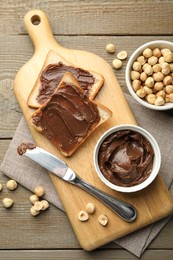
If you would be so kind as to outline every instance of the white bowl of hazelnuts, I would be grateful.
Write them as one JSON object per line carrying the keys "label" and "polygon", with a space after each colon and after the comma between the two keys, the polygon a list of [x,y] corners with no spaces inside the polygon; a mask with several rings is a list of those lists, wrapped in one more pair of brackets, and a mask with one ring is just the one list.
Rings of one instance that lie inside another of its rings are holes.
{"label": "white bowl of hazelnuts", "polygon": [[152,41],[144,44],[134,51],[129,60],[127,64],[125,76],[128,89],[131,95],[142,105],[151,109],[158,110],[166,110],[173,109],[173,43],[168,41],[159,40],[155,41]]}

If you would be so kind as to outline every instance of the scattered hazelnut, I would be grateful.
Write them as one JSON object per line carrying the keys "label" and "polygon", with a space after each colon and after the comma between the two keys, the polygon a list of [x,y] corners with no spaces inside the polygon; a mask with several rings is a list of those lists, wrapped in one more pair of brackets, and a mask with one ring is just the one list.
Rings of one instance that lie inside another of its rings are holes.
{"label": "scattered hazelnut", "polygon": [[160,96],[159,95],[156,99],[154,104],[157,106],[160,106],[165,104],[165,103],[164,99]]}
{"label": "scattered hazelnut", "polygon": [[104,226],[106,226],[108,223],[108,217],[106,215],[102,214],[98,217],[98,219],[99,223]]}
{"label": "scattered hazelnut", "polygon": [[43,187],[42,186],[38,186],[34,189],[34,193],[39,197],[43,196],[45,193],[45,191]]}
{"label": "scattered hazelnut", "polygon": [[41,211],[36,211],[33,205],[30,209],[30,212],[32,216],[35,216],[39,214],[40,212]]}
{"label": "scattered hazelnut", "polygon": [[40,210],[47,210],[45,209],[49,208],[49,202],[46,200],[42,200],[40,201],[42,205],[42,209]]}
{"label": "scattered hazelnut", "polygon": [[39,197],[35,194],[34,194],[30,196],[30,202],[33,204],[38,201],[39,201]]}
{"label": "scattered hazelnut", "polygon": [[86,210],[88,214],[93,214],[95,212],[95,208],[96,208],[94,203],[88,203],[86,206]]}
{"label": "scattered hazelnut", "polygon": [[113,67],[116,69],[120,69],[122,66],[122,61],[118,59],[114,59],[112,62]]}
{"label": "scattered hazelnut", "polygon": [[127,52],[125,51],[121,51],[117,54],[117,58],[121,60],[125,60],[127,57]]}
{"label": "scattered hazelnut", "polygon": [[78,213],[78,219],[83,222],[88,220],[89,218],[89,216],[87,212],[82,210]]}
{"label": "scattered hazelnut", "polygon": [[10,180],[6,183],[6,187],[10,190],[11,190],[11,191],[16,189],[17,188],[17,184],[15,180]]}
{"label": "scattered hazelnut", "polygon": [[9,208],[13,205],[14,201],[12,199],[8,198],[4,198],[2,202],[4,207],[7,208]]}
{"label": "scattered hazelnut", "polygon": [[35,202],[33,208],[34,206],[35,211],[39,211],[42,210],[43,206],[44,205],[40,202],[42,201],[37,201]]}
{"label": "scattered hazelnut", "polygon": [[111,44],[107,44],[106,47],[106,51],[109,53],[114,53],[115,51],[115,45],[110,43]]}
{"label": "scattered hazelnut", "polygon": [[153,54],[152,50],[150,48],[146,48],[143,52],[143,56],[147,58],[150,58]]}
{"label": "scattered hazelnut", "polygon": [[1,183],[0,184],[0,191],[2,191],[3,187]]}

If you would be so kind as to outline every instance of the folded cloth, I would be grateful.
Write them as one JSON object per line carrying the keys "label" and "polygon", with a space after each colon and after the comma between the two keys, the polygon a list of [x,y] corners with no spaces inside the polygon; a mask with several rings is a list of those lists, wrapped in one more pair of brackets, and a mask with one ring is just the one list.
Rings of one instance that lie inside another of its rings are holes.
{"label": "folded cloth", "polygon": [[[63,206],[55,190],[47,171],[40,166],[25,157],[20,157],[17,153],[16,148],[23,142],[34,142],[24,118],[22,118],[17,129],[10,145],[0,168],[1,172],[13,179],[28,189],[34,192],[34,188],[38,185],[44,186],[46,193],[45,198],[50,202],[60,209],[64,210]],[[172,197],[173,195],[173,175],[170,169],[173,169],[173,148],[172,150],[173,142],[172,137],[173,121],[173,117],[163,112],[154,111],[141,106],[130,96],[126,95],[127,100],[139,125],[143,127],[154,135],[160,146],[162,157],[161,173],[166,185],[170,190]],[[168,217],[122,238],[116,240],[115,242],[140,258],[141,255],[150,243],[157,235],[169,220],[170,216]]]}

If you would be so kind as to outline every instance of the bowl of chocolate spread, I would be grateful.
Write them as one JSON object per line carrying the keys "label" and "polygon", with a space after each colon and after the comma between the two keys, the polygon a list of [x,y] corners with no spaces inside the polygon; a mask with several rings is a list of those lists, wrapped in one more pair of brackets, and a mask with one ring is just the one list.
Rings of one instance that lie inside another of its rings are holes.
{"label": "bowl of chocolate spread", "polygon": [[155,178],[159,171],[161,163],[161,156],[159,147],[156,141],[152,135],[147,131],[145,129],[135,125],[124,124],[126,125],[122,125],[116,126],[110,129],[103,134],[98,141],[95,147],[94,154],[94,163],[95,169],[99,177],[106,185],[112,189],[122,192],[135,192],[147,187]]}

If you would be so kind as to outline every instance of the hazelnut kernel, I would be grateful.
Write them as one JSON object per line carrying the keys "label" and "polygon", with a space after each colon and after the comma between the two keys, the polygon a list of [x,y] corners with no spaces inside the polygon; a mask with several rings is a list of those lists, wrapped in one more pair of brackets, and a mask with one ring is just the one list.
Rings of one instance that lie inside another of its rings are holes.
{"label": "hazelnut kernel", "polygon": [[154,85],[154,89],[157,91],[159,91],[163,89],[164,85],[162,82],[156,82]]}
{"label": "hazelnut kernel", "polygon": [[140,75],[141,74],[137,71],[131,71],[131,80],[139,79]]}
{"label": "hazelnut kernel", "polygon": [[34,193],[39,197],[43,196],[45,193],[45,191],[43,187],[42,186],[38,186],[34,189]]}
{"label": "hazelnut kernel", "polygon": [[13,205],[14,201],[12,199],[8,198],[4,198],[2,202],[4,207],[7,208],[9,208]]}
{"label": "hazelnut kernel", "polygon": [[142,65],[144,65],[146,62],[146,58],[143,56],[139,56],[137,59],[138,62]]}
{"label": "hazelnut kernel", "polygon": [[141,63],[137,62],[134,62],[132,66],[134,71],[140,71],[141,69]]}
{"label": "hazelnut kernel", "polygon": [[135,92],[140,89],[141,85],[141,81],[136,79],[132,81],[132,86]]}
{"label": "hazelnut kernel", "polygon": [[87,212],[82,210],[78,213],[78,219],[83,222],[88,220],[89,218],[89,216]]}
{"label": "hazelnut kernel", "polygon": [[173,93],[172,93],[168,95],[169,100],[172,104],[173,100]]}
{"label": "hazelnut kernel", "polygon": [[150,95],[147,95],[146,100],[149,102],[147,103],[154,104],[156,99],[156,95],[152,94],[148,94]]}
{"label": "hazelnut kernel", "polygon": [[11,191],[16,189],[17,188],[17,184],[15,180],[10,180],[6,183],[6,187],[10,190],[11,190]]}
{"label": "hazelnut kernel", "polygon": [[145,85],[150,88],[152,88],[154,85],[154,81],[153,77],[148,77],[145,82]]}
{"label": "hazelnut kernel", "polygon": [[49,202],[46,200],[42,200],[40,201],[42,205],[41,211],[42,210],[47,210],[45,209],[49,208]]}
{"label": "hazelnut kernel", "polygon": [[106,226],[108,223],[108,217],[106,215],[102,214],[98,217],[98,219],[99,223],[104,226]]}
{"label": "hazelnut kernel", "polygon": [[86,206],[86,210],[88,214],[93,214],[95,212],[95,208],[96,208],[94,203],[88,203]]}
{"label": "hazelnut kernel", "polygon": [[32,216],[37,216],[40,212],[41,211],[36,211],[33,205],[30,209],[30,212]]}
{"label": "hazelnut kernel", "polygon": [[168,48],[164,48],[160,50],[162,51],[161,52],[164,57],[166,54],[171,52],[172,51]]}
{"label": "hazelnut kernel", "polygon": [[165,76],[163,80],[163,83],[165,86],[173,84],[172,83],[172,77],[170,76]]}
{"label": "hazelnut kernel", "polygon": [[140,75],[140,79],[141,81],[145,81],[147,78],[147,76],[145,72],[142,72]]}
{"label": "hazelnut kernel", "polygon": [[110,43],[111,44],[107,44],[106,47],[106,51],[109,53],[114,53],[115,51],[115,45]]}
{"label": "hazelnut kernel", "polygon": [[153,54],[152,50],[150,48],[146,48],[143,52],[143,56],[147,58],[151,57]]}
{"label": "hazelnut kernel", "polygon": [[153,67],[153,72],[160,72],[162,69],[160,65],[161,64],[155,64]]}
{"label": "hazelnut kernel", "polygon": [[155,48],[153,51],[153,55],[157,57],[158,58],[162,55],[161,52],[161,50],[159,48]]}
{"label": "hazelnut kernel", "polygon": [[151,56],[148,60],[148,64],[153,65],[154,65],[158,62],[158,58],[154,56]]}
{"label": "hazelnut kernel", "polygon": [[147,96],[148,94],[152,94],[153,92],[154,91],[150,88],[146,86],[143,87],[143,88],[146,92]]}
{"label": "hazelnut kernel", "polygon": [[33,204],[38,201],[39,201],[39,197],[35,194],[34,194],[30,196],[30,202]]}
{"label": "hazelnut kernel", "polygon": [[136,93],[140,98],[144,98],[145,97],[147,93],[146,93],[145,89],[142,88],[142,89],[137,90]]}
{"label": "hazelnut kernel", "polygon": [[122,66],[122,61],[118,59],[114,59],[112,62],[113,67],[116,69],[120,69]]}
{"label": "hazelnut kernel", "polygon": [[158,97],[157,97],[154,104],[157,106],[160,106],[165,104],[165,103],[164,99],[160,96]]}
{"label": "hazelnut kernel", "polygon": [[117,58],[121,60],[125,60],[127,57],[127,52],[125,51],[121,51],[117,54]]}
{"label": "hazelnut kernel", "polygon": [[152,69],[151,65],[147,64],[149,65],[144,68],[144,72],[149,76],[153,74],[153,67]]}
{"label": "hazelnut kernel", "polygon": [[156,97],[162,97],[164,99],[166,95],[165,91],[163,90],[160,91],[156,93]]}
{"label": "hazelnut kernel", "polygon": [[162,81],[164,77],[164,75],[160,72],[156,72],[158,73],[154,73],[153,76],[154,80],[157,82]]}
{"label": "hazelnut kernel", "polygon": [[162,55],[159,59],[159,64],[161,64],[165,62],[164,57]]}
{"label": "hazelnut kernel", "polygon": [[33,208],[34,206],[35,211],[39,211],[42,210],[43,206],[44,205],[40,202],[42,201],[37,201],[35,202]]}
{"label": "hazelnut kernel", "polygon": [[166,93],[169,94],[173,93],[173,85],[167,85],[165,89]]}
{"label": "hazelnut kernel", "polygon": [[173,60],[173,53],[171,52],[164,55],[164,60],[167,62],[172,62]]}

